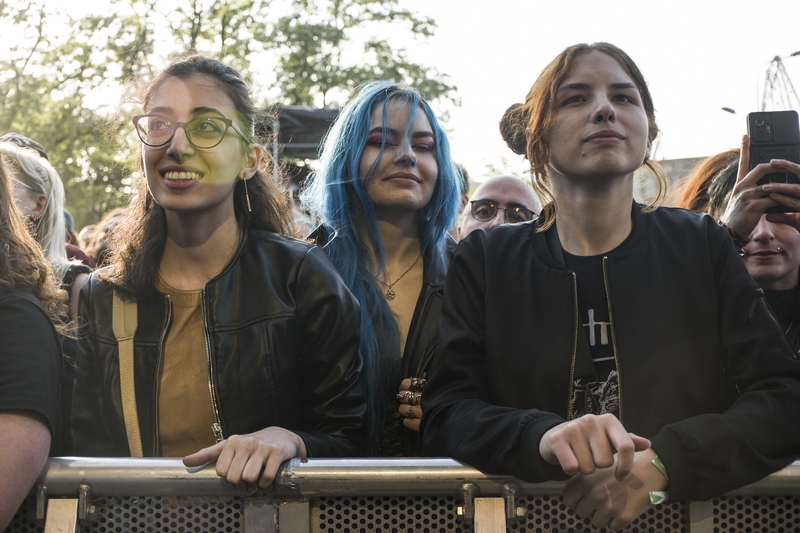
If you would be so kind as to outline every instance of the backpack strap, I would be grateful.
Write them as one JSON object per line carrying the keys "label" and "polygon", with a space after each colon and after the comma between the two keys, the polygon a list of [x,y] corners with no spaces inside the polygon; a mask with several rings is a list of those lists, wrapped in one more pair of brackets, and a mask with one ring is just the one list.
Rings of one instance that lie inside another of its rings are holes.
{"label": "backpack strap", "polygon": [[123,412],[130,454],[131,457],[143,457],[143,450],[136,401],[134,377],[134,335],[138,326],[137,302],[122,299],[115,289],[113,293],[112,322],[113,332],[117,341],[119,350],[120,384]]}

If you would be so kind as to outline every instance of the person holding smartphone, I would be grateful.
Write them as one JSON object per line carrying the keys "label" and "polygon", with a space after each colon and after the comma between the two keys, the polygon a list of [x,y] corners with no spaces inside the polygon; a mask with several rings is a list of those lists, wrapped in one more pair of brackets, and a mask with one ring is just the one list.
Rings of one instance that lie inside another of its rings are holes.
{"label": "person holding smartphone", "polygon": [[723,228],[709,216],[675,208],[639,205],[633,198],[634,172],[644,165],[654,169],[663,188],[663,171],[648,159],[658,132],[652,99],[642,73],[626,53],[609,43],[577,44],[564,50],[541,72],[523,104],[513,105],[502,119],[501,130],[511,149],[529,158],[535,190],[545,206],[536,221],[473,232],[459,243],[448,270],[440,326],[440,347],[423,400],[422,436],[426,454],[451,456],[492,474],[511,475],[532,482],[569,479],[563,502],[595,526],[621,530],[652,506],[665,501],[706,500],[757,480],[791,463],[800,453],[800,365]]}
{"label": "person holding smartphone", "polygon": [[[790,161],[778,160],[756,165],[750,171],[749,135],[743,138],[744,158],[738,158],[714,177],[709,188],[710,214],[727,227],[730,236],[738,248],[744,264],[755,281],[764,291],[765,297],[796,353],[800,353],[800,241],[798,213],[793,211],[800,205],[800,185],[789,183],[762,183],[766,175],[777,172],[799,174],[800,166]],[[793,210],[783,213],[766,213],[775,208]]]}
{"label": "person holding smartphone", "polygon": [[[751,168],[750,136],[745,135],[742,140],[741,151],[738,167],[737,181],[732,191],[724,213],[720,220],[728,230],[738,248],[742,248],[763,216],[770,222],[787,224],[800,230],[798,215],[800,211],[800,184],[791,181],[781,182],[766,181],[765,177],[771,174],[780,173],[800,177],[800,164],[784,159],[774,159],[766,163],[759,163]],[[783,206],[785,212],[764,213],[778,206]]]}

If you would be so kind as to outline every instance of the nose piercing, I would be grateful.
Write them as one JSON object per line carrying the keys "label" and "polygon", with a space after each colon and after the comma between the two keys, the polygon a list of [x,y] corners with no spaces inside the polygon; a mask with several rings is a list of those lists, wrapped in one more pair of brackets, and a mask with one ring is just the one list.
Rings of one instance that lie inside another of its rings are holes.
{"label": "nose piercing", "polygon": [[779,247],[777,247],[777,252],[779,253],[781,252],[781,248]]}
{"label": "nose piercing", "polygon": [[412,157],[408,154],[404,154],[399,158],[394,161],[395,165],[399,165],[404,164],[411,168],[416,168],[417,164],[416,158]]}

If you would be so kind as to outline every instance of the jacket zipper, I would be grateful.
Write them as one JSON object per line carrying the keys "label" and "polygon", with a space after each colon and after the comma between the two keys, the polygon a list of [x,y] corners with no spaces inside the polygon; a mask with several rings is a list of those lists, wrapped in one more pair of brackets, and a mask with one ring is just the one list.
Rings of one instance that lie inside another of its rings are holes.
{"label": "jacket zipper", "polygon": [[577,354],[577,346],[579,330],[579,314],[578,303],[577,280],[576,272],[571,271],[574,305],[574,331],[572,357],[571,364],[568,397],[567,419],[572,420],[572,411],[571,406],[574,393],[574,377]]}
{"label": "jacket zipper", "polygon": [[201,292],[201,300],[203,319],[203,331],[206,348],[207,363],[208,371],[208,383],[214,421],[211,427],[216,443],[221,442],[224,438],[218,406],[218,402],[214,378],[214,368],[211,355],[211,343],[209,337],[209,332],[206,302],[205,298],[206,292],[204,288]]}
{"label": "jacket zipper", "polygon": [[622,424],[623,421],[622,387],[622,380],[620,363],[619,363],[616,339],[614,328],[614,322],[612,308],[610,291],[608,279],[607,265],[608,257],[604,256],[602,261],[604,282],[606,293],[609,318],[609,326],[611,335],[615,364],[617,372],[618,386],[618,399],[619,419]]}
{"label": "jacket zipper", "polygon": [[155,428],[154,433],[155,437],[153,445],[153,457],[159,457],[160,439],[159,428],[160,424],[159,417],[159,408],[161,369],[163,362],[163,353],[164,345],[171,320],[172,308],[170,296],[166,294],[166,318],[159,342],[157,360],[157,374],[155,388],[155,399],[154,403],[155,407]]}

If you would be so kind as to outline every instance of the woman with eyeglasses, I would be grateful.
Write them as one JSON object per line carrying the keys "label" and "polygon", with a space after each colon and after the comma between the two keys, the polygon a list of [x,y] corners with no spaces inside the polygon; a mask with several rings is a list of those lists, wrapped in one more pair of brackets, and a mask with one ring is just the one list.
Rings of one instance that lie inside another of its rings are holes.
{"label": "woman with eyeglasses", "polygon": [[434,354],[442,285],[455,241],[446,233],[454,224],[460,200],[459,171],[451,160],[448,140],[427,102],[411,87],[386,82],[375,82],[364,85],[343,109],[327,134],[318,166],[300,197],[323,222],[310,239],[321,245],[361,303],[361,352],[364,358],[368,397],[368,419],[370,454],[385,456],[419,455],[418,430],[422,412],[419,402],[426,382],[427,369]]}
{"label": "woman with eyeglasses", "polygon": [[[194,56],[171,65],[144,89],[142,114],[132,119],[141,144],[140,158],[143,175],[128,211],[113,232],[109,267],[94,272],[81,293],[81,317],[88,325],[79,342],[73,421],[75,454],[95,456],[181,456],[188,467],[216,460],[216,471],[244,495],[269,485],[282,462],[293,457],[329,457],[361,455],[363,447],[365,405],[361,381],[362,366],[358,348],[358,304],[321,249],[284,235],[289,215],[284,194],[263,170],[265,153],[254,139],[255,110],[244,82],[235,70],[215,60]],[[125,340],[132,332],[114,321],[132,322],[138,320],[131,344]],[[125,390],[133,375],[134,391]]]}
{"label": "woman with eyeglasses", "polygon": [[800,451],[800,365],[724,230],[708,215],[633,201],[634,172],[652,164],[648,156],[658,133],[651,96],[640,70],[626,53],[609,43],[576,44],[564,50],[539,74],[524,103],[510,108],[501,122],[511,149],[528,157],[537,194],[546,206],[535,223],[502,226],[489,232],[476,231],[459,243],[448,272],[440,325],[440,350],[434,362],[423,403],[426,413],[421,430],[427,455],[449,455],[491,474],[510,475],[532,482],[569,479],[562,501],[597,528],[623,529],[653,505],[684,500],[706,500],[753,482],[791,463]]}

